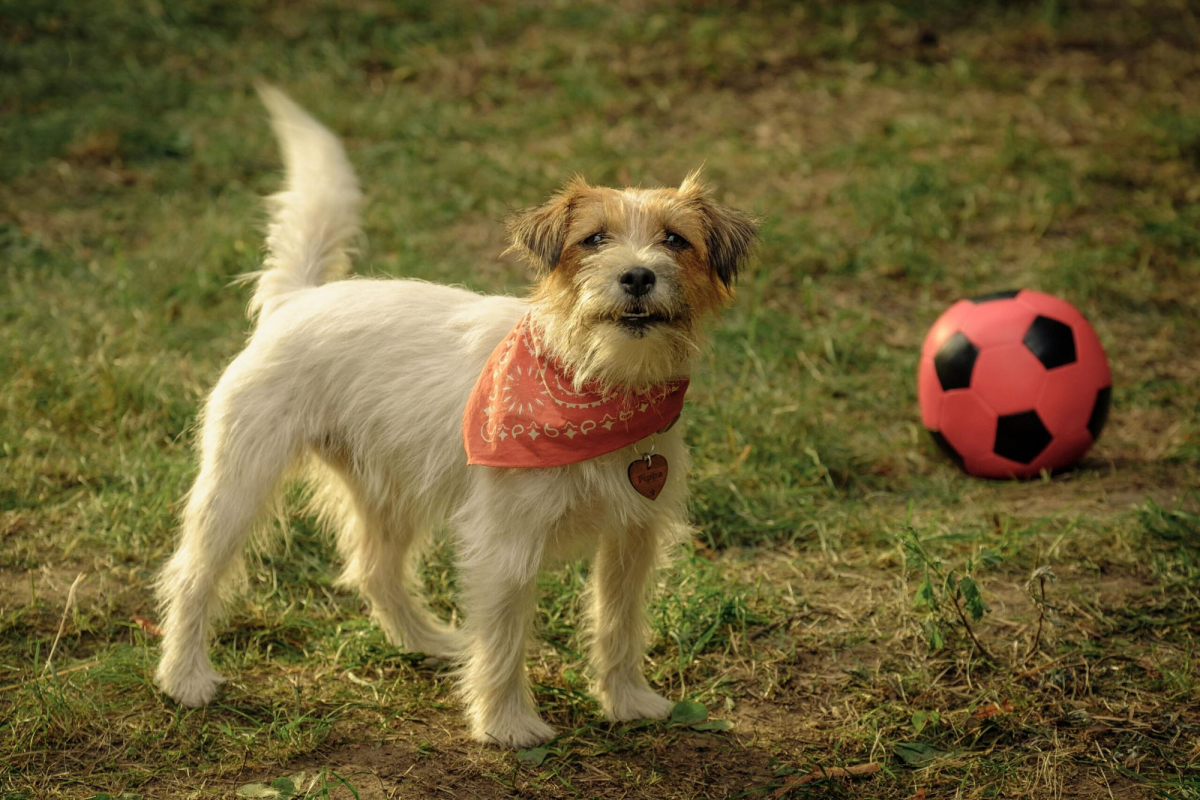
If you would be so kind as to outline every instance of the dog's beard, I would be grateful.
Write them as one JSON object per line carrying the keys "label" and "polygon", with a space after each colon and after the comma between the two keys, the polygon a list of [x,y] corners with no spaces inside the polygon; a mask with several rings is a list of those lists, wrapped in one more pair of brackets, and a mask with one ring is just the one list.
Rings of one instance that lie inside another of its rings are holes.
{"label": "dog's beard", "polygon": [[576,388],[594,382],[604,387],[646,388],[689,374],[691,360],[703,345],[703,333],[686,308],[670,308],[660,303],[630,302],[621,305],[596,308],[576,307],[568,314],[546,304],[534,304],[534,320],[541,330],[543,343],[555,357],[571,370]]}
{"label": "dog's beard", "polygon": [[614,316],[606,321],[616,326],[628,337],[638,339],[654,334],[662,326],[673,327],[673,320],[660,312],[645,310],[631,310]]}

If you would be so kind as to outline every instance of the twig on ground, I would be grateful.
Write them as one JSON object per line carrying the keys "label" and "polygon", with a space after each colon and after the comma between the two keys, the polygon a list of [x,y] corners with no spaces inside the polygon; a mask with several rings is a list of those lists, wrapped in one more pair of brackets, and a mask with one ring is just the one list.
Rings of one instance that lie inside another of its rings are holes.
{"label": "twig on ground", "polygon": [[[1028,662],[1029,658],[1036,652],[1039,645],[1045,617],[1043,607],[1039,604],[1038,611],[1038,620],[1034,638],[1022,661]],[[1044,601],[1044,581],[1042,584],[1043,598]]]}
{"label": "twig on ground", "polygon": [[[89,661],[74,665],[67,668],[55,671],[55,676],[63,676],[98,665],[101,659],[93,659]],[[10,684],[0,687],[0,692],[5,692],[14,689],[26,686],[41,680],[46,676],[42,675],[23,681]]]}
{"label": "twig on ground", "polygon": [[58,644],[65,629],[67,618],[74,603],[76,591],[78,586],[85,577],[85,573],[80,572],[71,585],[68,592],[62,617],[55,637],[45,663],[41,676],[44,677],[51,667],[53,657]]}
{"label": "twig on ground", "polygon": [[765,636],[778,628],[788,626],[802,615],[801,611],[784,618],[782,618],[763,626],[749,635],[750,640],[756,640]]}
{"label": "twig on ground", "polygon": [[777,798],[781,797],[796,786],[804,785],[824,778],[846,778],[870,776],[880,772],[881,768],[880,764],[876,762],[868,762],[844,768],[840,767],[815,767],[810,773],[800,776],[794,776],[775,792],[773,796]]}
{"label": "twig on ground", "polygon": [[[1033,676],[1050,668],[1073,656],[1078,655],[1075,653],[1068,653],[1037,667],[1031,668],[1015,675],[1014,679],[1019,680]],[[1083,665],[1083,661],[1070,665],[1073,667]]]}
{"label": "twig on ground", "polygon": [[[1045,585],[1047,578],[1052,580],[1056,577],[1048,566],[1039,566],[1034,571],[1026,587],[1038,609],[1038,615],[1037,628],[1031,645],[1023,658],[1023,662],[1027,662],[1038,649],[1045,619],[1047,606]],[[1040,597],[1032,591],[1032,583],[1035,578],[1039,584]]]}
{"label": "twig on ground", "polygon": [[978,639],[966,616],[961,607],[955,594],[949,594],[950,601],[969,637],[982,656],[994,663],[998,663],[996,660]]}

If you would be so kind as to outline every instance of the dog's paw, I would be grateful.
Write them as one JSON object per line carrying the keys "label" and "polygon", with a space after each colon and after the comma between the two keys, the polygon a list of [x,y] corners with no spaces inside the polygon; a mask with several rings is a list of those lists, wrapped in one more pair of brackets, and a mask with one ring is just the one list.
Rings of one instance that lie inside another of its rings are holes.
{"label": "dog's paw", "polygon": [[487,744],[491,744],[513,749],[529,748],[547,741],[555,736],[555,730],[534,713],[530,713],[495,720],[476,726],[473,735],[474,740]]}
{"label": "dog's paw", "polygon": [[180,704],[189,707],[199,707],[207,704],[215,698],[221,684],[226,680],[209,666],[189,669],[172,668],[166,665],[160,665],[154,680],[162,690]]}
{"label": "dog's paw", "polygon": [[614,721],[624,721],[642,719],[665,719],[669,716],[674,706],[673,702],[645,687],[630,686],[630,687],[607,691],[601,698],[602,705],[608,718]]}

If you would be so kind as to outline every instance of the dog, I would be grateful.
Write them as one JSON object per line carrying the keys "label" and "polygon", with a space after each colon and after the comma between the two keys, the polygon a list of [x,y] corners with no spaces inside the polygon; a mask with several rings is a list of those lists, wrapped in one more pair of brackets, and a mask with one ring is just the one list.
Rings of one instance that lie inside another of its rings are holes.
{"label": "dog", "polygon": [[[455,662],[473,739],[506,747],[529,747],[554,736],[535,708],[524,665],[538,570],[585,556],[592,558],[587,616],[594,687],[604,713],[613,720],[667,717],[674,704],[651,689],[641,669],[647,642],[646,597],[662,547],[688,535],[685,482],[690,462],[675,419],[692,363],[705,344],[704,323],[732,299],[734,282],[756,242],[756,219],[716,202],[696,172],[676,188],[613,190],[573,179],[542,205],[514,212],[508,224],[512,248],[534,268],[539,282],[527,298],[494,296],[413,280],[343,280],[359,230],[360,186],[338,139],[278,89],[260,86],[287,167],[285,189],[270,198],[267,253],[249,304],[255,330],[205,402],[199,434],[200,469],[182,514],[178,547],[157,580],[164,632],[155,682],[184,707],[207,704],[223,682],[207,655],[212,622],[251,530],[291,468],[304,468],[320,516],[334,531],[347,585],[359,589],[390,642]],[[435,528],[452,536],[460,587],[461,625],[453,628],[437,620],[417,596],[414,563]]]}

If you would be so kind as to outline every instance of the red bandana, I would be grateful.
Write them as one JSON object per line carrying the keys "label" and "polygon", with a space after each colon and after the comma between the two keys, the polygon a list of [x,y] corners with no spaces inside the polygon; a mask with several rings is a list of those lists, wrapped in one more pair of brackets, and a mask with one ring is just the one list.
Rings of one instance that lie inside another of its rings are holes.
{"label": "red bandana", "polygon": [[491,354],[469,398],[463,417],[463,438],[469,464],[497,467],[539,468],[560,466],[583,461],[617,450],[671,426],[681,412],[688,379],[677,380],[640,392],[603,392],[588,387],[576,392],[565,369],[540,351],[526,314]]}

